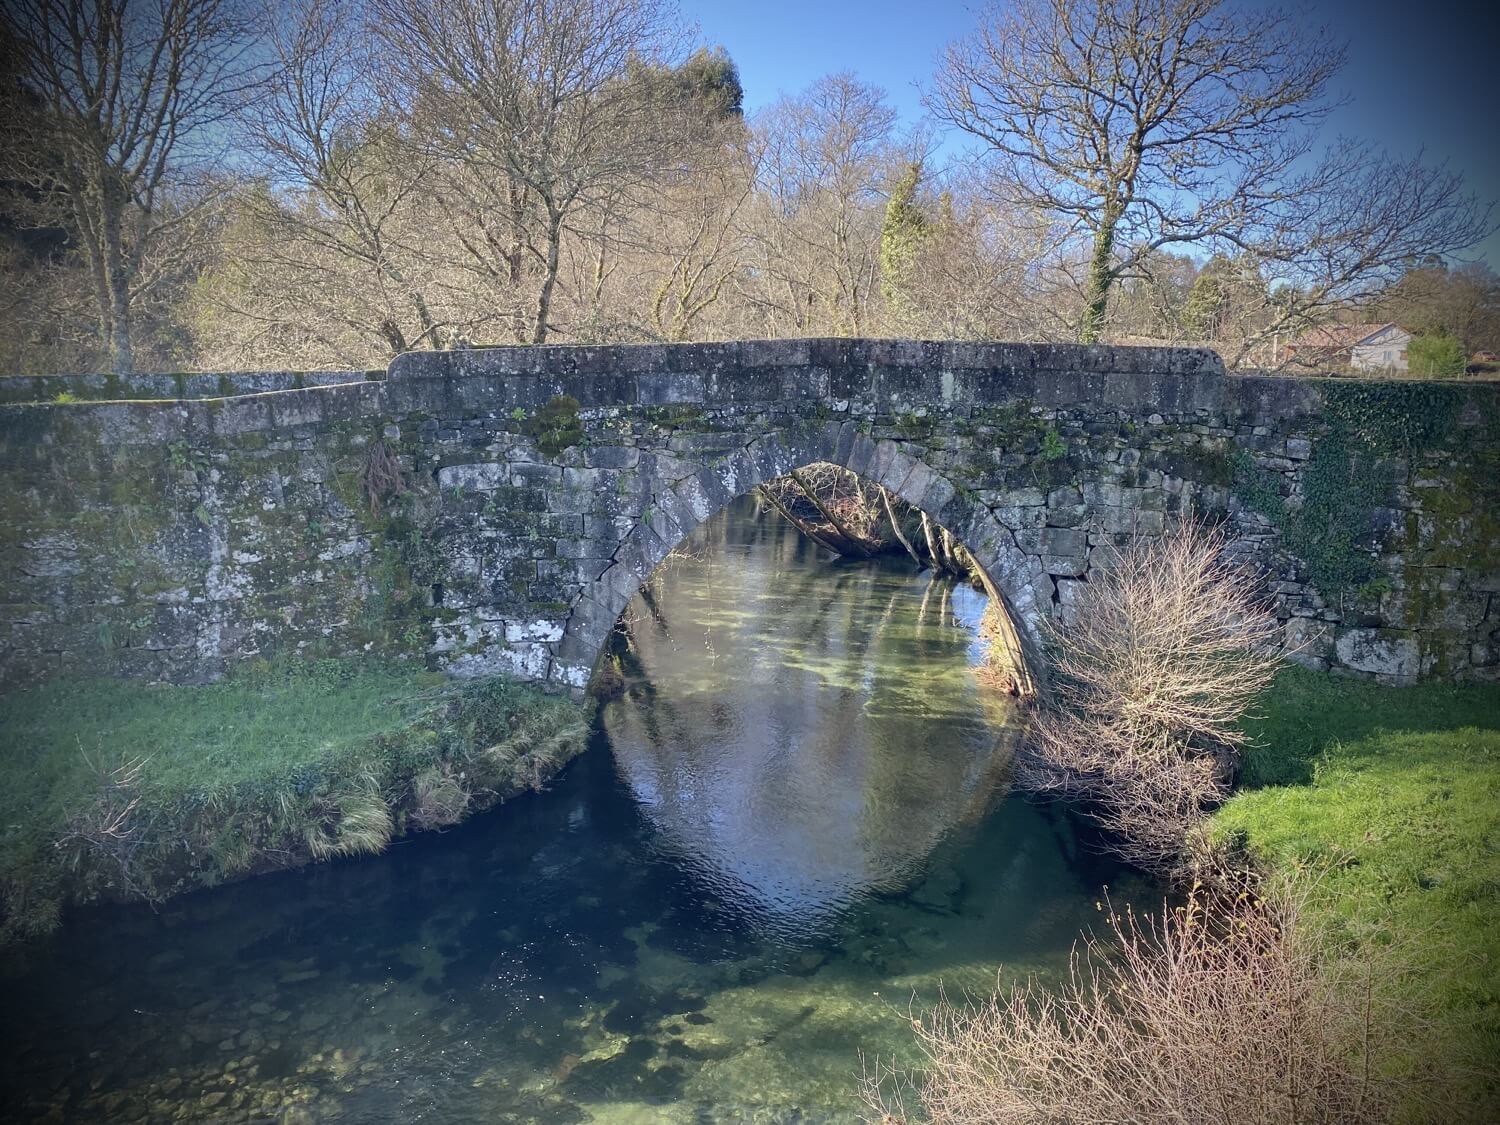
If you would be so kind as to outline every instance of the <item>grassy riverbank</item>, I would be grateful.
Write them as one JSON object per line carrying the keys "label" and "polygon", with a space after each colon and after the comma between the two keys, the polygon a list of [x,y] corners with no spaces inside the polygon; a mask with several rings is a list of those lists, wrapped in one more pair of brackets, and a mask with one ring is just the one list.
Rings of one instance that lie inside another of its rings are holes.
{"label": "grassy riverbank", "polygon": [[1500,1082],[1493,1076],[1500,1056],[1500,687],[1429,685],[1397,690],[1290,669],[1280,674],[1250,727],[1257,745],[1246,754],[1241,789],[1214,817],[1220,832],[1241,834],[1253,853],[1274,870],[1307,867],[1319,873],[1312,908],[1341,952],[1394,969],[1398,976],[1378,976],[1389,997],[1414,1009],[1401,1034],[1412,1064],[1463,1077],[1459,1100],[1476,1121],[1500,1110]]}
{"label": "grassy riverbank", "polygon": [[6,740],[0,755],[0,941],[44,933],[56,925],[63,904],[105,897],[162,898],[229,878],[335,856],[374,852],[407,831],[442,827],[544,780],[584,747],[586,715],[575,703],[501,680],[454,683],[419,669],[361,661],[315,661],[251,668],[219,684],[185,687],[106,680],[63,681],[0,698],[0,725]]}

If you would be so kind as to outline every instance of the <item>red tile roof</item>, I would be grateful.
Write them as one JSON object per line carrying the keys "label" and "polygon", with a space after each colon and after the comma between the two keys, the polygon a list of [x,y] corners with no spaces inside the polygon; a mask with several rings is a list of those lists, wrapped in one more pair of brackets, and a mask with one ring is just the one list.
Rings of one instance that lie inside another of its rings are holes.
{"label": "red tile roof", "polygon": [[1312,329],[1290,342],[1291,348],[1326,349],[1342,349],[1354,347],[1370,337],[1388,328],[1395,327],[1393,322],[1381,323],[1368,323],[1341,325],[1335,324],[1321,326]]}

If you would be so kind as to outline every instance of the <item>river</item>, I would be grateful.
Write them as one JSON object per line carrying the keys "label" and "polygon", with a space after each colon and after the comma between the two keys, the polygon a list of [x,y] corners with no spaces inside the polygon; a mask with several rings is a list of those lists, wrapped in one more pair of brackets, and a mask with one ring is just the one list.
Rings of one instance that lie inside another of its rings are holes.
{"label": "river", "polygon": [[905,558],[840,563],[746,500],[700,528],[626,611],[633,642],[621,661],[626,690],[601,707],[591,748],[548,786],[446,833],[412,836],[375,858],[331,863],[192,894],[159,907],[105,907],[76,912],[50,946],[0,970],[0,1116],[7,1120],[285,1122],[805,1122],[857,1120],[859,1074],[876,1059],[912,1062],[908,1009],[938,995],[992,989],[998,978],[1059,971],[1080,928],[1093,925],[1105,886],[1117,899],[1150,898],[1151,889],[1098,854],[1066,811],[1008,792],[1008,764],[1017,728],[1010,702],[976,684],[982,594],[917,572]]}

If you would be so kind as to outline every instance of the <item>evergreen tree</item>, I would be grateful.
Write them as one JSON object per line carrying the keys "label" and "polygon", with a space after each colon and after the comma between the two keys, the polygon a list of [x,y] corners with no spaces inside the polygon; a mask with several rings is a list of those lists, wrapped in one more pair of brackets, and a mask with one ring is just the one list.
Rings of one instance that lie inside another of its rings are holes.
{"label": "evergreen tree", "polygon": [[1451,377],[1464,375],[1466,365],[1466,354],[1462,342],[1452,335],[1444,332],[1434,332],[1412,338],[1407,350],[1409,372],[1413,375],[1431,377]]}
{"label": "evergreen tree", "polygon": [[700,48],[675,70],[675,74],[681,89],[697,97],[713,116],[722,119],[743,117],[743,89],[736,65],[723,47],[719,46],[712,49]]}
{"label": "evergreen tree", "polygon": [[1190,287],[1183,311],[1184,326],[1196,337],[1205,341],[1217,338],[1228,312],[1229,294],[1224,275],[1224,260],[1216,256],[1200,271]]}
{"label": "evergreen tree", "polygon": [[908,303],[903,291],[921,245],[931,230],[931,223],[917,203],[916,196],[922,173],[921,163],[913,161],[907,165],[891,190],[881,230],[880,259],[883,293],[890,309],[898,314],[906,311]]}
{"label": "evergreen tree", "polygon": [[675,100],[679,105],[695,107],[709,122],[743,119],[743,90],[737,67],[723,47],[698,49],[678,65],[657,65],[635,60],[631,66],[631,77],[635,81],[648,84],[669,101]]}

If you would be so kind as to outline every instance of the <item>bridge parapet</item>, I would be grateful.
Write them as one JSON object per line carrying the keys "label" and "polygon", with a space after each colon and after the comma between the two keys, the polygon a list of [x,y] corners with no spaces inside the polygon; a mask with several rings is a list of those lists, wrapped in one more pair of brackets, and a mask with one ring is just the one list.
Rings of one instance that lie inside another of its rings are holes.
{"label": "bridge parapet", "polygon": [[265,371],[146,373],[127,376],[94,373],[37,375],[33,376],[0,375],[0,403],[66,403],[78,401],[171,400],[221,398],[280,391],[342,385],[386,378],[386,371]]}
{"label": "bridge parapet", "polygon": [[847,339],[804,339],[682,344],[502,348],[407,353],[391,363],[389,378],[393,397],[421,395],[422,384],[448,383],[473,396],[495,391],[501,399],[532,400],[544,393],[569,394],[585,406],[626,405],[656,406],[684,402],[719,405],[823,399],[952,406],[1026,398],[1058,405],[1084,401],[1097,403],[1103,394],[1132,404],[1152,397],[1173,410],[1193,399],[1208,408],[1222,401],[1225,385],[1222,361],[1212,350],[1098,346]]}

